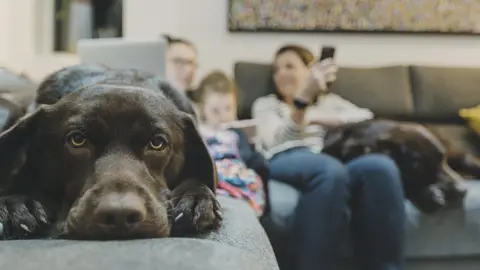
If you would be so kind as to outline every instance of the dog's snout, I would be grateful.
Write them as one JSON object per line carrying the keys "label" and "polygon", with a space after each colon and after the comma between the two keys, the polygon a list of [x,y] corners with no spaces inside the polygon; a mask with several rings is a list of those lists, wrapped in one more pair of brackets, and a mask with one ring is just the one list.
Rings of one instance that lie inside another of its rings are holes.
{"label": "dog's snout", "polygon": [[66,234],[78,239],[94,239],[98,240],[121,239],[131,239],[151,237],[153,238],[162,237],[167,237],[170,233],[170,228],[169,217],[167,211],[167,200],[158,195],[158,188],[153,185],[145,185],[142,181],[142,175],[137,175],[135,170],[131,170],[121,172],[100,174],[98,182],[85,192],[69,211],[68,220],[66,228]]}
{"label": "dog's snout", "polygon": [[147,212],[145,205],[145,201],[138,195],[132,192],[123,193],[113,192],[103,196],[102,195],[94,212],[94,220],[98,225],[102,225],[114,230],[126,230],[131,229],[137,225],[142,223],[146,218]]}

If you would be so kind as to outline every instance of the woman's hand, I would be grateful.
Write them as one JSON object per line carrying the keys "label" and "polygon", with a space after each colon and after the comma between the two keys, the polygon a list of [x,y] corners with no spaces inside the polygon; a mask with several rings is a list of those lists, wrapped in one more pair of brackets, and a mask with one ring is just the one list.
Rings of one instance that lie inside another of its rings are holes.
{"label": "woman's hand", "polygon": [[326,93],[328,88],[327,84],[331,82],[335,81],[338,68],[331,57],[318,63],[312,64],[310,74],[308,77],[302,88],[296,93],[295,98],[305,102],[311,103],[319,94]]}

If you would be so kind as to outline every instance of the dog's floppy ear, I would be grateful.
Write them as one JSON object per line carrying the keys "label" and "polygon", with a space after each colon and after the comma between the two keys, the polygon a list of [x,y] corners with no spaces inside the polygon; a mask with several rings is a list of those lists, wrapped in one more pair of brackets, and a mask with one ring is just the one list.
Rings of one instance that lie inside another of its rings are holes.
{"label": "dog's floppy ear", "polygon": [[217,173],[216,168],[207,148],[196,126],[196,122],[191,115],[185,114],[184,121],[185,154],[184,152],[185,160],[181,175],[183,179],[196,179],[207,185],[215,194],[217,183]]}
{"label": "dog's floppy ear", "polygon": [[0,134],[0,190],[8,186],[10,179],[21,167],[25,161],[26,149],[33,135],[36,131],[40,118],[45,114],[45,108],[42,106],[35,111],[21,118],[12,126],[4,132]]}

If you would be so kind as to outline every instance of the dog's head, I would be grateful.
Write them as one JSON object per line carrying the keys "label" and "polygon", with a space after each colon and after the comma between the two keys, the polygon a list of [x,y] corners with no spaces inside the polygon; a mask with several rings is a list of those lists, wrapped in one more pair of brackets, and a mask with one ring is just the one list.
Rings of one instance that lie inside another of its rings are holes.
{"label": "dog's head", "polygon": [[[59,221],[59,233],[71,238],[93,239],[153,237],[163,237],[169,234],[169,224],[166,203],[168,191],[176,187],[182,179],[197,178],[213,189],[215,185],[215,171],[210,157],[190,115],[181,111],[162,93],[136,87],[108,85],[93,85],[69,94],[53,105],[41,105],[35,111],[22,119],[0,136],[0,175],[4,189],[41,195],[58,206],[53,218]],[[16,176],[8,178],[13,165],[22,159],[23,166]]]}
{"label": "dog's head", "polygon": [[462,177],[449,167],[447,160],[447,152],[444,146],[439,139],[434,136],[430,131],[423,126],[418,124],[400,124],[388,133],[381,134],[378,144],[380,148],[394,158],[401,170],[404,183],[407,194],[412,201],[417,200],[416,205],[422,205],[423,210],[433,212],[444,205],[452,204],[463,199],[465,192],[465,188],[461,185]]}

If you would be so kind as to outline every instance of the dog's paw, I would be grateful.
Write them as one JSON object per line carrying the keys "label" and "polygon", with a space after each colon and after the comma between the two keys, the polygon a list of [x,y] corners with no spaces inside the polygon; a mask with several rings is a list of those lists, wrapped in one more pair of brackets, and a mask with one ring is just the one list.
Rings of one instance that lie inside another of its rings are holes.
{"label": "dog's paw", "polygon": [[6,196],[0,197],[0,239],[8,240],[15,239],[22,239],[31,237],[35,235],[45,228],[49,224],[48,219],[47,212],[42,204],[25,196],[19,195],[10,195]]}
{"label": "dog's paw", "polygon": [[421,189],[420,188],[407,192],[407,197],[418,209],[424,213],[431,214],[438,212],[446,206],[446,202],[445,195],[441,189],[436,185],[432,185]]}
{"label": "dog's paw", "polygon": [[202,184],[186,187],[184,188],[180,187],[177,189],[173,190],[171,198],[172,211],[174,220],[172,228],[175,231],[180,231],[184,233],[201,233],[213,229],[218,228],[222,220],[222,216],[219,202],[217,200],[214,193],[206,186]]}
{"label": "dog's paw", "polygon": [[445,197],[446,202],[446,206],[450,208],[454,208],[462,206],[467,193],[467,190],[465,186],[464,186],[460,183],[450,182],[452,183],[446,183],[442,185],[440,185],[440,189],[441,189]]}

